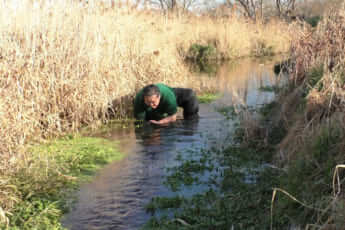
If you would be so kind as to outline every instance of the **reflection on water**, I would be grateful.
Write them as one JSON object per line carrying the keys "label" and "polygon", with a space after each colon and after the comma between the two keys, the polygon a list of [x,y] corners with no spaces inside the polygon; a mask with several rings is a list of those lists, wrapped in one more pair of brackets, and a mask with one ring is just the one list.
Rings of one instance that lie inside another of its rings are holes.
{"label": "reflection on water", "polygon": [[272,100],[272,94],[257,89],[264,87],[278,85],[285,83],[286,77],[284,76],[276,76],[273,71],[274,65],[281,58],[271,59],[249,59],[242,59],[239,61],[230,62],[218,69],[216,76],[212,78],[207,75],[195,76],[198,79],[195,83],[201,88],[211,91],[215,90],[224,93],[224,97],[222,97],[218,103],[227,105],[240,104],[253,106],[266,103]]}
{"label": "reflection on water", "polygon": [[270,65],[246,60],[220,69],[216,77],[199,76],[200,84],[206,84],[210,87],[217,88],[225,96],[210,105],[202,104],[200,108],[200,116],[199,120],[189,121],[180,120],[165,127],[161,127],[147,124],[139,128],[130,127],[125,129],[116,128],[103,132],[93,134],[118,142],[121,150],[127,154],[123,160],[108,165],[98,173],[92,182],[82,186],[78,194],[78,201],[71,211],[63,220],[63,225],[69,229],[81,230],[86,229],[138,229],[150,217],[145,212],[144,208],[154,195],[168,195],[172,193],[166,188],[162,184],[167,167],[171,167],[179,163],[175,159],[178,154],[182,154],[190,149],[203,149],[213,147],[221,147],[227,140],[231,125],[231,121],[226,120],[223,116],[214,110],[214,104],[229,105],[236,103],[255,105],[264,103],[272,99],[273,94],[268,92],[261,92],[256,89],[262,86],[266,86],[278,84],[280,79],[273,75],[273,63]]}

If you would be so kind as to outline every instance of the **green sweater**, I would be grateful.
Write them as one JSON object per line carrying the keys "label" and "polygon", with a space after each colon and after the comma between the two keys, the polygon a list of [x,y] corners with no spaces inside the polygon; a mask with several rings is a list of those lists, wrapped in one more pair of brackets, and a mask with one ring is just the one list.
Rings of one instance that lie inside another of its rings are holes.
{"label": "green sweater", "polygon": [[160,101],[158,106],[155,110],[145,104],[144,101],[143,90],[140,90],[136,96],[134,102],[134,115],[136,119],[141,120],[160,120],[164,118],[165,117],[170,116],[176,113],[177,113],[177,106],[176,97],[174,92],[173,89],[163,84],[159,83],[158,84],[154,84],[158,87],[160,91]]}

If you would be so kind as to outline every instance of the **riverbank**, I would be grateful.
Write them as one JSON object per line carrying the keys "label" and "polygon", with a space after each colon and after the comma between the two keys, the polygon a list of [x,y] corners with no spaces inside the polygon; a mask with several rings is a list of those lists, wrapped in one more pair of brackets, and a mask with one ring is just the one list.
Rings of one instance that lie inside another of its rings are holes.
{"label": "riverbank", "polygon": [[[323,230],[344,228],[344,195],[343,176],[345,120],[344,94],[345,70],[344,61],[345,39],[344,28],[345,10],[344,5],[328,14],[315,31],[298,34],[291,48],[291,52],[284,71],[289,74],[288,84],[284,87],[272,89],[278,93],[275,101],[255,111],[243,110],[235,118],[240,120],[235,132],[234,143],[221,150],[206,152],[192,152],[193,156],[200,154],[200,160],[194,161],[181,158],[181,166],[170,169],[172,174],[167,178],[166,183],[172,190],[179,191],[180,186],[193,186],[193,184],[204,183],[210,188],[206,191],[189,197],[176,195],[175,197],[155,197],[147,207],[147,211],[153,214],[152,219],[146,224],[145,229],[310,229],[319,229]],[[207,172],[216,170],[221,175],[204,182],[197,180]]]}
{"label": "riverbank", "polygon": [[[57,149],[50,149],[49,155],[52,159],[36,155],[29,150],[28,145],[76,131],[87,125],[95,127],[114,118],[122,118],[130,115],[130,108],[127,104],[138,89],[150,82],[162,82],[175,86],[187,86],[201,92],[205,86],[192,76],[184,62],[189,49],[193,44],[212,45],[223,58],[233,58],[263,53],[259,51],[267,50],[271,53],[279,53],[288,51],[293,27],[278,21],[266,24],[254,24],[237,18],[213,19],[206,17],[163,15],[151,12],[140,12],[100,7],[88,8],[76,3],[59,2],[53,7],[46,5],[39,7],[27,1],[15,9],[15,14],[3,1],[0,6],[1,15],[0,60],[1,85],[0,98],[0,149],[1,155],[0,182],[0,219],[3,224],[22,229],[29,220],[28,227],[40,219],[46,224],[57,224],[58,211],[46,212],[48,206],[56,209],[54,201],[42,204],[36,198],[44,198],[46,192],[56,199],[64,186],[69,187],[70,174],[66,178],[63,170],[69,170],[68,162],[72,157],[56,162],[54,155],[60,156]],[[57,188],[47,182],[51,180],[57,182]],[[39,213],[49,215],[44,218],[37,218]],[[22,210],[26,206],[39,208]],[[21,179],[20,175],[31,175]]]}
{"label": "riverbank", "polygon": [[[277,166],[285,169],[284,177],[280,181],[278,188],[282,190],[277,193],[274,211],[290,220],[288,222],[303,227],[308,226],[315,226],[319,229],[343,229],[344,225],[343,210],[344,201],[342,166],[344,162],[344,143],[345,125],[344,114],[345,110],[344,103],[345,55],[345,36],[344,29],[345,7],[344,3],[336,9],[330,12],[318,26],[314,33],[298,35],[301,37],[292,44],[290,69],[291,79],[289,87],[282,91],[279,99],[268,115],[275,118],[269,130],[275,130],[279,127],[282,134],[275,145],[276,152],[274,161]],[[287,197],[282,191],[289,194]],[[292,198],[296,198],[298,202]]]}
{"label": "riverbank", "polygon": [[2,209],[1,217],[3,222],[0,229],[63,229],[59,221],[63,215],[71,206],[74,201],[73,192],[78,188],[81,183],[87,182],[98,169],[111,162],[122,159],[123,155],[117,149],[116,143],[100,138],[95,138],[69,135],[63,138],[48,142],[44,144],[30,146],[27,150],[27,154],[21,159],[20,164],[12,168],[11,177],[6,177],[7,181],[1,181],[1,195],[8,200],[5,204],[14,206],[8,211]]}

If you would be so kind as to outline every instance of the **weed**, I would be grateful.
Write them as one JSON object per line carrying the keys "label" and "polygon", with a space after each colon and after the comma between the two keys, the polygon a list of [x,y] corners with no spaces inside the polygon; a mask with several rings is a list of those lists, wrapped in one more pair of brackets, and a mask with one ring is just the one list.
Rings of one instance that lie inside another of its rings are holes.
{"label": "weed", "polygon": [[[276,184],[279,177],[280,171],[273,168],[263,166],[267,156],[272,154],[271,150],[260,152],[254,149],[245,147],[238,146],[235,144],[227,147],[220,151],[215,152],[211,150],[199,153],[195,151],[192,155],[194,160],[184,160],[181,156],[176,160],[180,160],[180,165],[169,169],[170,174],[166,179],[165,184],[174,191],[177,191],[176,187],[183,185],[191,186],[199,184],[201,179],[205,174],[212,175],[219,175],[216,177],[209,176],[203,183],[207,188],[187,197],[176,196],[170,197],[155,197],[148,206],[148,211],[153,215],[150,221],[146,223],[143,229],[246,229],[265,229],[269,227],[270,221],[269,217],[271,189]],[[200,157],[197,161],[196,156]]]}

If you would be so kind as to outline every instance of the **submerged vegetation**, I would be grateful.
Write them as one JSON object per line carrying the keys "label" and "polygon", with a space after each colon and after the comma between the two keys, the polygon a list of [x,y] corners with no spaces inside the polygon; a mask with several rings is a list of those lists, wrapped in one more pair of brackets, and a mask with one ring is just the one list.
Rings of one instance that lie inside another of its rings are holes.
{"label": "submerged vegetation", "polygon": [[[179,158],[180,164],[169,169],[170,174],[166,179],[166,185],[177,195],[169,197],[155,197],[147,206],[147,211],[153,215],[149,222],[145,224],[144,229],[242,229],[268,229],[270,225],[270,213],[272,188],[278,186],[278,179],[284,172],[268,164],[273,156],[273,148],[268,147],[262,148],[254,141],[248,145],[243,145],[235,139],[243,140],[245,131],[237,126],[237,134],[234,140],[234,145],[229,145],[223,149],[206,149],[190,151]],[[279,226],[284,219],[280,218],[274,226]],[[201,187],[196,192],[193,186]],[[224,107],[224,111],[231,110]],[[190,190],[195,192],[185,192]]]}

